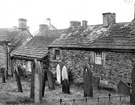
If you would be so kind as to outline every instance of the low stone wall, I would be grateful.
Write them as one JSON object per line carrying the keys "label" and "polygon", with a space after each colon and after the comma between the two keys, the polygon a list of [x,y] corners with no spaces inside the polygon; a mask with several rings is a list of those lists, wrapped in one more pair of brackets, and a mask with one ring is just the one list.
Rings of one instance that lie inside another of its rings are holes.
{"label": "low stone wall", "polygon": [[[125,53],[105,51],[104,53],[105,55],[105,59],[103,64],[102,65],[98,65],[93,63],[91,64],[93,65],[91,69],[93,71],[93,75],[96,76],[101,77],[101,78],[109,80],[111,82],[116,84],[121,80],[128,82],[131,82],[131,75],[132,67],[132,63],[131,59],[135,57],[130,53]],[[55,69],[58,62],[61,66],[62,68],[62,65],[66,65],[68,69],[68,71],[72,73],[74,82],[76,83],[81,82],[83,82],[83,74],[84,58],[87,57],[91,58],[93,51],[77,50],[65,50],[65,49],[61,51],[61,59],[57,61],[58,60],[52,60],[52,57],[54,53],[51,52],[53,52],[53,48],[49,50],[50,52],[50,69],[55,72]]]}

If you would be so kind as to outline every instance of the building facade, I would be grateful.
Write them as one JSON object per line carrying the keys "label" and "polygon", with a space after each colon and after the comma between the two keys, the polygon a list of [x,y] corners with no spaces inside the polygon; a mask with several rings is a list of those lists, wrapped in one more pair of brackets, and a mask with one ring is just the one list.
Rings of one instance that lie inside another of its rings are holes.
{"label": "building facade", "polygon": [[108,82],[116,85],[120,80],[124,81],[128,83],[131,83],[131,75],[133,66],[132,65],[132,61],[134,60],[135,56],[134,51],[135,53],[135,42],[134,37],[135,39],[134,24],[134,20],[131,22],[116,23],[115,20],[115,13],[104,13],[103,16],[103,24],[99,25],[87,25],[87,21],[83,21],[81,26],[79,22],[73,21],[75,22],[72,21],[70,26],[66,33],[62,35],[61,36],[61,37],[53,42],[49,47],[50,65],[50,71],[51,69],[54,73],[55,72],[57,63],[58,64],[62,65],[60,66],[66,65],[68,69],[68,72],[72,74],[73,82],[77,83],[79,82],[83,82],[83,67],[85,63],[86,58],[89,58],[89,61],[86,62],[90,64],[90,66],[94,77],[99,77],[100,79],[107,80]]}
{"label": "building facade", "polygon": [[1,57],[0,62],[0,67],[2,68],[6,68],[6,70],[10,70],[11,68],[11,62],[10,53],[14,52],[15,50],[20,49],[18,48],[26,44],[32,37],[32,36],[29,31],[27,25],[27,20],[22,18],[20,19],[19,20],[19,27],[7,28],[1,28],[0,31],[0,59]]}

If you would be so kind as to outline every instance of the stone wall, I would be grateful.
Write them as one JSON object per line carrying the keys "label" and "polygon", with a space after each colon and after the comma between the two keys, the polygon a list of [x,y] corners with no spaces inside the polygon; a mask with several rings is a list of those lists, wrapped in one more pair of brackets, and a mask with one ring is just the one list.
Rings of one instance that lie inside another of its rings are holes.
{"label": "stone wall", "polygon": [[3,67],[7,68],[6,67],[6,60],[7,62],[6,58],[7,58],[6,54],[6,50],[4,46],[0,45],[0,68]]}
{"label": "stone wall", "polygon": [[[91,70],[93,71],[93,75],[101,77],[102,79],[106,79],[110,81],[110,82],[117,83],[121,80],[129,82],[131,82],[131,75],[132,67],[132,63],[131,58],[132,60],[133,56],[131,53],[117,52],[108,51],[104,51],[105,58],[104,59],[104,63],[101,65],[93,64],[95,63],[91,61],[91,59],[89,63],[93,66],[91,66]],[[61,66],[66,65],[68,69],[68,71],[72,73],[73,75],[73,79],[75,83],[82,82],[83,82],[83,72],[84,58],[87,57],[91,58],[92,59],[94,53],[93,51],[77,50],[61,50],[61,59],[59,60],[52,60],[53,55],[54,53],[53,48],[48,50],[50,51],[50,69],[51,70],[54,72],[55,72],[56,65],[58,62]]]}

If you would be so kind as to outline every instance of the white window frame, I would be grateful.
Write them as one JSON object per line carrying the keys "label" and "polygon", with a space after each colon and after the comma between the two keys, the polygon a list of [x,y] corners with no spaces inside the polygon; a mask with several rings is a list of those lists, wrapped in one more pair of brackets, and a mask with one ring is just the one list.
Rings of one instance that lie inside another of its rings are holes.
{"label": "white window frame", "polygon": [[96,51],[95,54],[95,59],[94,63],[100,65],[104,64],[103,63],[102,61],[103,57],[103,53],[99,51]]}

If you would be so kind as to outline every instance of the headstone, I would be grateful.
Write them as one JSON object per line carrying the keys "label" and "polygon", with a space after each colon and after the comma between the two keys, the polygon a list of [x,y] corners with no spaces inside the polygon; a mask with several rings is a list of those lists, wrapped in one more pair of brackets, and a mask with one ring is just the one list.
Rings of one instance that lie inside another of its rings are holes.
{"label": "headstone", "polygon": [[62,71],[62,92],[65,93],[70,94],[70,87],[68,78],[68,74],[66,66],[63,66]]}
{"label": "headstone", "polygon": [[32,71],[31,80],[31,84],[30,95],[30,99],[31,97],[34,101],[35,97],[35,71],[36,67],[35,69],[36,65],[34,61],[32,64]]}
{"label": "headstone", "polygon": [[130,88],[127,84],[122,81],[121,80],[118,84],[117,89],[118,89],[118,93],[121,94],[128,96],[130,95]]}
{"label": "headstone", "polygon": [[69,81],[66,79],[65,78],[62,82],[62,92],[67,94],[71,94],[70,93]]}
{"label": "headstone", "polygon": [[34,102],[37,103],[39,102],[39,78],[38,80],[39,77],[38,76],[40,75],[36,74],[35,75],[35,97]]}
{"label": "headstone", "polygon": [[56,75],[57,81],[60,85],[61,83],[61,74],[60,65],[58,64],[56,68]]}
{"label": "headstone", "polygon": [[32,69],[31,65],[31,61],[28,61],[27,64],[27,71],[31,72],[32,70],[30,69]]}
{"label": "headstone", "polygon": [[42,101],[42,71],[40,61],[36,61],[38,60],[36,59],[35,58],[36,70],[39,72],[35,74],[35,97],[34,102],[37,103],[41,103]]}
{"label": "headstone", "polygon": [[45,87],[46,82],[47,78],[47,75],[44,69],[42,72],[42,97],[44,97]]}
{"label": "headstone", "polygon": [[47,76],[48,84],[48,88],[52,90],[55,89],[54,84],[54,80],[53,73],[49,70],[47,70]]}
{"label": "headstone", "polygon": [[18,72],[18,68],[16,68],[14,72],[15,74],[17,84],[18,90],[18,92],[23,92],[23,89],[22,88],[20,76]]}
{"label": "headstone", "polygon": [[23,76],[23,71],[20,65],[19,64],[18,69],[19,76]]}
{"label": "headstone", "polygon": [[2,75],[1,74],[2,79],[2,83],[3,83],[7,82],[5,80],[5,68],[1,68],[0,71]]}
{"label": "headstone", "polygon": [[93,85],[98,89],[100,81],[100,77],[96,76],[93,76],[92,81],[93,79]]}
{"label": "headstone", "polygon": [[69,80],[68,79],[68,74],[66,66],[63,66],[62,71],[62,81],[65,79]]}
{"label": "headstone", "polygon": [[84,97],[93,97],[93,90],[92,77],[92,72],[90,70],[90,66],[87,64],[85,64],[83,73],[84,85]]}
{"label": "headstone", "polygon": [[39,73],[38,71],[39,79],[39,99],[41,103],[42,100],[42,84],[43,86],[42,77],[42,69],[40,61],[38,61],[38,65]]}

